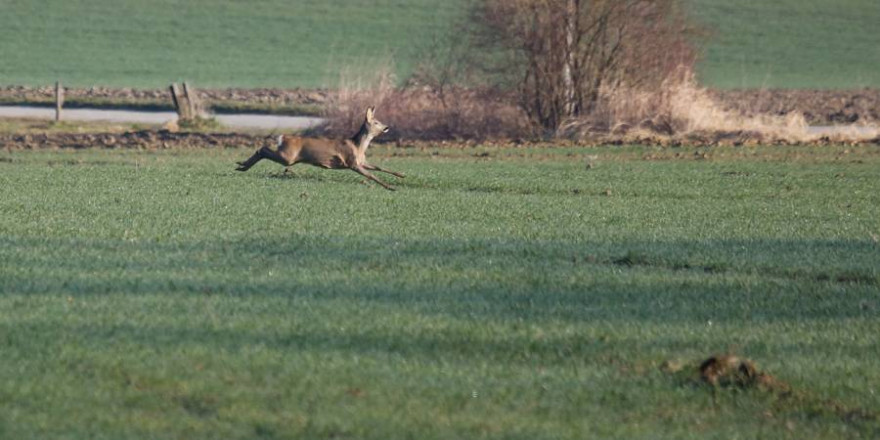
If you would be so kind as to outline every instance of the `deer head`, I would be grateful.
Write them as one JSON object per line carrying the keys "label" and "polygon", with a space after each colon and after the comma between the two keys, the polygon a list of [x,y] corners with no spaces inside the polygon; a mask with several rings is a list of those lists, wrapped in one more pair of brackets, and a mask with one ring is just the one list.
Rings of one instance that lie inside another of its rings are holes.
{"label": "deer head", "polygon": [[383,123],[377,120],[374,115],[375,111],[375,107],[369,107],[366,111],[364,126],[366,129],[366,133],[367,137],[371,139],[381,134],[386,133],[390,130],[390,127]]}

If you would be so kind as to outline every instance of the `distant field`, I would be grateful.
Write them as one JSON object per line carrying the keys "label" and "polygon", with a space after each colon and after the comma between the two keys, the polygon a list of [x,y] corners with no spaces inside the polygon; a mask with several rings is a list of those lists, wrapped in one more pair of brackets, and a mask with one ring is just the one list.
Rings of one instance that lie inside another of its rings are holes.
{"label": "distant field", "polygon": [[880,87],[880,32],[877,25],[880,21],[880,2],[871,0],[688,0],[693,6],[692,13],[706,24],[713,38],[700,69],[704,82],[724,88],[770,87],[775,88],[839,88]]}
{"label": "distant field", "polygon": [[444,29],[458,10],[459,1],[405,0],[348,1],[344,0],[266,0],[248,1],[226,0],[195,0],[182,2],[175,0],[4,0],[0,6],[0,84],[48,84],[60,78],[70,85],[86,86],[95,85],[139,87],[163,87],[172,81],[186,79],[201,87],[317,87],[338,85],[341,70],[350,69],[354,77],[357,68],[373,72],[391,62],[403,75],[413,68],[419,51],[427,47],[438,30]]}
{"label": "distant field", "polygon": [[[373,72],[392,63],[401,78],[411,72],[425,48],[461,14],[468,0],[375,0],[354,2],[341,0],[259,1],[197,0],[182,2],[174,0],[4,0],[0,9],[0,84],[48,85],[58,79],[75,86],[165,87],[171,81],[186,79],[201,87],[317,87],[338,85],[342,70],[351,79],[357,70]],[[880,87],[880,32],[875,31],[880,19],[880,4],[875,0],[688,0],[692,14],[707,26],[713,37],[699,71],[705,84],[721,87],[805,87],[828,88]]]}
{"label": "distant field", "polygon": [[[876,147],[715,148],[707,160],[694,160],[697,150],[616,147],[585,149],[548,148],[419,150],[376,148],[375,162],[409,173],[396,193],[361,184],[355,173],[295,166],[287,177],[276,164],[260,164],[247,173],[234,173],[232,162],[251,150],[137,151],[3,151],[0,158],[0,438],[82,439],[431,438],[671,438],[680,439],[789,438],[796,439],[875,438],[880,431],[880,243],[878,156]],[[691,380],[695,364],[712,353],[735,350],[793,388],[790,394],[729,390],[714,391]],[[673,374],[664,371],[663,363],[689,369]]]}

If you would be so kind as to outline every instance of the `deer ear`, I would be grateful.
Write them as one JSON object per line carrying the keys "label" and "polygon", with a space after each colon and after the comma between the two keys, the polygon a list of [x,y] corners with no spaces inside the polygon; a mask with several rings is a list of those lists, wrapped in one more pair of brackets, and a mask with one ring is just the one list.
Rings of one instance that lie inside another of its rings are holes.
{"label": "deer ear", "polygon": [[366,121],[368,122],[372,122],[374,119],[374,107],[368,107],[368,108],[366,111]]}

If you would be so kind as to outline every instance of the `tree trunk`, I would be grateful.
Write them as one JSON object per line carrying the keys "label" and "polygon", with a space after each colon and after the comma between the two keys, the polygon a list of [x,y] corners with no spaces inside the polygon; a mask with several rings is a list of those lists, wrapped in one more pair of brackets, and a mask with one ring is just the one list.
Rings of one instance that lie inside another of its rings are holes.
{"label": "tree trunk", "polygon": [[567,0],[565,15],[565,47],[563,73],[564,116],[571,119],[577,115],[577,107],[575,99],[576,94],[575,89],[574,75],[575,45],[575,36],[577,31],[577,27],[579,7],[579,0]]}

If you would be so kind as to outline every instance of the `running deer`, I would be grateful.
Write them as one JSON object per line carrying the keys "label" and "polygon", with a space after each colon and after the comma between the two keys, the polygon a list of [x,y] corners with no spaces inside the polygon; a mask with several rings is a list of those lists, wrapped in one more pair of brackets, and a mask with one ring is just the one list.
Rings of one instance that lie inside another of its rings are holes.
{"label": "running deer", "polygon": [[379,171],[403,178],[403,174],[388,170],[369,164],[366,159],[366,152],[372,139],[381,134],[388,132],[391,128],[374,118],[374,107],[369,107],[366,111],[365,120],[357,134],[348,139],[338,140],[283,135],[279,136],[277,145],[274,150],[268,146],[259,149],[250,158],[243,162],[238,162],[238,171],[246,171],[263,159],[268,159],[288,167],[298,163],[305,163],[327,169],[350,169],[379,184],[390,191],[395,189],[377,178],[369,171]]}

